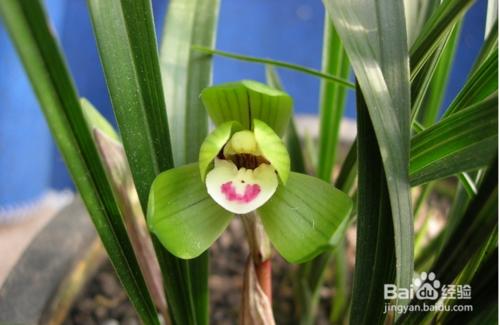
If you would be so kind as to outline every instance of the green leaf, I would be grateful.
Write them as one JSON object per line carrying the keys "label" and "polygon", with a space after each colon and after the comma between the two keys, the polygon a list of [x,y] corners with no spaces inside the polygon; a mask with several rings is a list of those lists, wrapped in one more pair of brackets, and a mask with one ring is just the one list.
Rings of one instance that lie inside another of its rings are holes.
{"label": "green leaf", "polygon": [[453,175],[460,172],[472,170],[486,166],[496,152],[496,144],[498,140],[498,97],[496,93],[482,102],[460,111],[442,120],[438,123],[415,136],[412,140],[412,147],[410,165],[410,175],[412,185],[417,185],[433,180]]}
{"label": "green leaf", "polygon": [[89,7],[100,56],[114,110],[143,210],[146,211],[149,189],[154,179],[160,172],[173,166],[168,125],[157,54],[156,38],[154,33],[151,8],[151,4],[147,0],[129,1],[110,1],[88,0]]}
{"label": "green leaf", "polygon": [[264,84],[249,80],[245,80],[239,82],[227,83],[207,88],[202,91],[201,97],[209,115],[216,125],[231,121],[237,121],[245,128],[252,129],[252,123],[253,119],[257,119],[261,120],[271,127],[279,136],[283,136],[292,112],[292,99],[288,94],[270,87]]}
{"label": "green leaf", "polygon": [[209,197],[205,185],[200,179],[198,165],[194,163],[166,171],[159,175],[154,182],[151,189],[148,212],[148,224],[150,229],[170,252],[176,256],[185,259],[190,259],[198,256],[208,249],[213,242],[220,236],[229,223],[233,215],[218,205]]}
{"label": "green leaf", "polygon": [[292,172],[286,186],[279,186],[275,194],[265,205],[257,210],[262,220],[265,230],[274,246],[287,261],[293,263],[302,263],[312,258],[330,246],[330,242],[335,232],[349,214],[352,208],[352,202],[347,195],[329,184],[314,177]]}
{"label": "green leaf", "polygon": [[[291,161],[291,170],[297,172],[302,173],[306,173],[304,158],[304,154],[302,148],[300,138],[297,131],[296,124],[292,115],[285,136],[285,141],[289,154]],[[266,78],[268,85],[276,89],[283,91],[284,89],[277,72],[272,65],[266,65]]]}
{"label": "green leaf", "polygon": [[474,2],[474,0],[447,0],[442,2],[427,21],[415,42],[413,44],[410,50],[412,79],[430,58],[441,42],[443,38],[449,30],[465,13]]}
{"label": "green leaf", "polygon": [[[431,58],[422,68],[412,81],[412,124],[419,118],[423,126],[432,125],[438,116],[442,99],[445,93],[446,79],[449,68],[453,62],[450,51],[454,49],[454,45],[458,39],[461,24],[458,23],[447,31]],[[426,122],[424,119],[431,120]]]}
{"label": "green leaf", "polygon": [[496,48],[478,67],[468,78],[464,86],[447,109],[444,115],[446,117],[456,112],[480,101],[489,96],[498,89],[498,48]]}
{"label": "green leaf", "polygon": [[142,322],[149,324],[159,324],[157,314],[135,256],[110,185],[107,181],[105,171],[100,161],[96,146],[89,130],[71,78],[49,22],[40,1],[30,0],[9,0],[0,2],[0,15],[14,42],[42,108],[52,133],[68,167],[78,190],[83,199],[98,233],[121,282],[124,287]]}
{"label": "green leaf", "polygon": [[191,44],[200,44],[206,46],[214,46],[219,6],[219,0],[174,0],[170,2],[165,22],[160,55],[160,63],[163,80],[163,86],[169,121],[175,165],[177,166],[196,161],[200,147],[207,133],[208,121],[207,114],[199,97],[200,92],[211,83],[212,65],[212,57],[191,50]]}
{"label": "green leaf", "polygon": [[394,230],[391,224],[391,205],[381,155],[364,100],[360,92],[357,92],[357,120],[358,140],[357,144],[359,161],[358,162],[358,179],[356,261],[354,272],[350,320],[350,324],[383,324],[385,319],[383,290],[384,284],[393,283],[395,270]]}
{"label": "green leaf", "polygon": [[[173,167],[173,159],[158,57],[151,5],[150,1],[145,0],[129,1],[110,1],[88,0],[89,7],[100,56],[114,110],[131,170],[144,214],[147,215],[147,204],[150,188],[156,176],[161,172]],[[205,255],[201,260],[187,261],[175,257],[165,249],[153,235],[153,241],[161,269],[172,321],[177,324],[195,324],[208,321],[198,317],[206,318],[206,286],[198,286],[193,282],[191,268],[206,270],[208,262]],[[202,307],[195,303],[195,296],[200,297],[196,302],[205,303]]]}
{"label": "green leaf", "polygon": [[[488,241],[492,230],[498,223],[498,154],[495,159],[490,163],[488,170],[482,182],[477,195],[469,204],[463,216],[451,234],[431,267],[428,271],[434,272],[441,283],[447,284],[452,283],[476,253],[480,251],[484,243]],[[425,311],[402,314],[397,324],[421,324],[423,319],[426,315]],[[421,305],[425,303],[428,305],[435,303],[428,300],[418,300],[414,299],[411,304]]]}
{"label": "green leaf", "polygon": [[199,152],[199,168],[200,172],[201,180],[204,181],[207,172],[210,165],[223,147],[229,140],[232,134],[242,129],[242,127],[239,123],[235,121],[226,122],[220,125],[206,137],[205,141],[202,143],[201,148]]}
{"label": "green leaf", "polygon": [[193,50],[199,51],[210,54],[216,55],[248,62],[260,63],[288,69],[293,70],[314,76],[326,79],[340,84],[344,86],[344,87],[353,88],[356,86],[348,80],[343,79],[333,75],[326,74],[316,70],[299,65],[286,62],[262,58],[255,57],[222,51],[201,46],[192,46]]}
{"label": "green leaf", "polygon": [[[344,114],[345,104],[347,89],[335,83],[322,79],[320,93],[320,116],[319,151],[317,174],[318,177],[328,182],[331,180],[333,168],[335,163],[336,153],[339,138],[341,121]],[[349,78],[350,63],[341,41],[327,13],[324,24],[322,71],[345,79]]]}
{"label": "green leaf", "polygon": [[80,104],[82,109],[85,117],[90,129],[94,128],[99,130],[105,134],[112,139],[116,141],[120,142],[120,139],[114,128],[88,100],[84,98],[80,98]]}
{"label": "green leaf", "polygon": [[496,21],[493,27],[485,40],[472,68],[471,69],[471,73],[475,72],[479,66],[481,66],[484,62],[494,51],[498,50],[498,21]]}
{"label": "green leaf", "polygon": [[347,53],[367,105],[370,117],[378,142],[385,172],[391,205],[394,229],[396,256],[396,285],[400,288],[409,288],[413,277],[413,221],[408,179],[409,141],[410,87],[407,44],[403,2],[382,1],[374,2],[359,1],[323,0]]}
{"label": "green leaf", "polygon": [[[219,7],[219,0],[174,0],[169,3],[167,18],[165,18],[163,38],[160,53],[160,63],[171,136],[174,162],[177,167],[197,160],[201,144],[207,134],[208,121],[207,114],[199,97],[201,90],[210,85],[212,72],[212,57],[191,51],[191,45],[196,43],[208,46],[213,46],[215,39]],[[198,324],[208,324],[208,252],[198,258],[184,263],[190,278],[191,296],[196,312],[196,320]]]}
{"label": "green leaf", "polygon": [[451,35],[444,46],[443,50],[437,63],[437,66],[430,82],[430,89],[427,93],[424,102],[425,102],[421,117],[422,124],[426,127],[429,127],[434,124],[439,115],[441,105],[445,95],[449,77],[459,39],[461,27],[461,24],[457,24],[453,29]]}
{"label": "green leaf", "polygon": [[283,142],[273,130],[263,122],[257,119],[253,119],[255,138],[260,150],[265,158],[267,159],[277,172],[283,184],[286,184],[290,171],[290,158],[286,148]]}

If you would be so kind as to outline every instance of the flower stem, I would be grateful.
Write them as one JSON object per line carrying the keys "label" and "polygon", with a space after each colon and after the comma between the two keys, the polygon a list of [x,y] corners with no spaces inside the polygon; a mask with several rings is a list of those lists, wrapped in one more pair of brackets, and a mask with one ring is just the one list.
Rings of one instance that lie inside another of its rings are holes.
{"label": "flower stem", "polygon": [[272,255],[271,245],[260,219],[257,213],[253,212],[241,216],[249,246],[250,254],[248,262],[245,270],[244,283],[244,289],[242,295],[242,305],[241,324],[274,324],[274,318],[272,314],[272,263],[271,259]]}

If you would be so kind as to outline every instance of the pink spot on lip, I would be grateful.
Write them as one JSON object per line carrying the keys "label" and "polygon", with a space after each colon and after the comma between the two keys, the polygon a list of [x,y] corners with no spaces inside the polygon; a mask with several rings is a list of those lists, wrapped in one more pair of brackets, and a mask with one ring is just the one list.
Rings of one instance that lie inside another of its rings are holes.
{"label": "pink spot on lip", "polygon": [[225,194],[227,201],[236,201],[242,203],[248,203],[255,199],[261,191],[260,186],[256,184],[246,184],[245,191],[243,195],[237,193],[236,190],[231,181],[221,184],[221,192]]}

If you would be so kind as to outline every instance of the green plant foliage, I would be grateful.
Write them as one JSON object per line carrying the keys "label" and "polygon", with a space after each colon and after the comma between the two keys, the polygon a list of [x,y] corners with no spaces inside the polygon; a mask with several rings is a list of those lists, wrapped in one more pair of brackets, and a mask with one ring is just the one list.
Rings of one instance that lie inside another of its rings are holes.
{"label": "green plant foliage", "polygon": [[[320,120],[319,153],[317,170],[316,175],[327,182],[331,180],[333,167],[335,163],[336,154],[340,131],[341,120],[344,114],[345,104],[347,89],[335,83],[322,79],[320,91]],[[330,74],[338,76],[344,79],[348,79],[350,68],[349,60],[346,54],[341,41],[327,13],[325,16],[323,41],[323,57],[322,70]]]}
{"label": "green plant foliage", "polygon": [[359,91],[357,100],[358,158],[358,196],[357,201],[358,207],[357,228],[356,263],[354,273],[354,278],[350,319],[350,324],[383,324],[386,315],[382,314],[384,310],[383,284],[393,282],[395,273],[395,256],[393,228],[391,224],[391,207],[381,155],[377,145],[374,130],[369,117],[366,105]]}
{"label": "green plant foliage", "polygon": [[410,165],[410,176],[412,185],[416,185],[462,172],[476,169],[486,166],[497,151],[496,146],[498,139],[498,97],[496,93],[479,103],[443,119],[438,123],[415,136],[412,140],[412,145]]}
{"label": "green plant foliage", "polygon": [[109,183],[90,132],[87,125],[85,114],[81,107],[71,79],[49,23],[46,19],[46,15],[39,1],[25,1],[9,0],[0,2],[0,15],[15,44],[41,105],[51,130],[67,164],[77,187],[83,199],[102,242],[128,295],[142,321],[148,324],[159,324],[158,317],[134,253]]}
{"label": "green plant foliage", "polygon": [[[437,278],[443,283],[447,284],[452,283],[468,263],[474,255],[480,251],[484,242],[489,240],[491,233],[498,221],[498,156],[490,163],[487,173],[483,180],[476,196],[467,207],[462,217],[455,228],[449,236],[442,249],[429,270],[435,273]],[[397,324],[420,324],[427,315],[427,312],[413,312],[402,315],[398,320]],[[412,304],[432,304],[436,301],[420,300],[413,300]],[[478,295],[477,291],[474,295]]]}
{"label": "green plant foliage", "polygon": [[[403,6],[402,2],[395,2],[384,1],[369,3],[362,1],[347,2],[338,0],[324,0],[325,5],[345,48],[365,99],[378,143],[386,176],[393,219],[396,257],[396,284],[401,288],[409,288],[413,277],[413,220],[410,200],[408,175],[409,143],[410,85],[408,54]],[[374,31],[367,34],[365,30]],[[349,26],[360,26],[354,29]]]}
{"label": "green plant foliage", "polygon": [[81,97],[80,102],[81,107],[87,122],[90,128],[94,128],[99,130],[108,136],[112,139],[116,141],[120,141],[120,139],[114,128],[87,99]]}
{"label": "green plant foliage", "polygon": [[418,37],[413,44],[410,50],[412,76],[416,75],[424,65],[432,56],[434,52],[438,47],[442,39],[453,25],[464,15],[467,10],[474,2],[474,0],[444,0],[428,19],[420,32]]}
{"label": "green plant foliage", "polygon": [[282,61],[267,59],[260,58],[217,50],[201,46],[193,46],[193,50],[200,51],[206,53],[244,61],[271,65],[272,66],[284,68],[293,70],[329,80],[340,84],[346,87],[354,89],[355,85],[347,80],[338,77],[333,75],[323,73],[319,71],[299,65],[294,64]]}
{"label": "green plant foliage", "polygon": [[264,205],[258,211],[266,231],[272,243],[284,258],[291,263],[302,263],[312,258],[324,250],[330,247],[330,242],[335,232],[351,211],[352,203],[347,195],[325,182],[313,177],[291,172],[286,186],[280,186],[272,198]]}
{"label": "green plant foliage", "polygon": [[248,130],[253,128],[252,119],[259,119],[271,127],[278,136],[283,136],[292,113],[292,99],[288,94],[257,82],[249,80],[245,80],[240,82],[227,83],[204,89],[201,94],[201,98],[211,118],[216,125],[230,121],[237,121]]}
{"label": "green plant foliage", "polygon": [[[150,188],[155,177],[161,172],[173,167],[173,158],[170,142],[170,134],[168,125],[152,15],[151,3],[147,0],[131,1],[108,1],[88,0],[89,7],[100,56],[115,114],[142,208],[145,216]],[[189,261],[178,259],[163,248],[154,236],[153,241],[161,269],[169,308],[173,322],[180,324],[208,323],[207,287],[208,260],[205,255],[201,260]],[[200,272],[197,279],[193,279],[191,269]]]}
{"label": "green plant foliage", "polygon": [[191,45],[196,44],[212,47],[215,42],[215,38],[219,7],[219,0],[174,0],[170,2],[165,22],[160,53],[160,64],[171,135],[172,147],[175,165],[179,166],[189,162],[195,162],[198,155],[199,148],[207,133],[208,120],[206,111],[203,107],[199,97],[200,91],[211,84],[212,66],[212,58],[202,53],[191,50]]}
{"label": "green plant foliage", "polygon": [[[219,0],[174,0],[169,2],[168,12],[164,24],[160,56],[160,64],[172,142],[172,150],[175,166],[197,161],[199,147],[207,133],[208,120],[206,112],[203,108],[199,95],[202,89],[210,85],[212,73],[212,57],[191,51],[191,44],[200,44],[208,46],[214,46],[219,8]],[[197,324],[208,324],[208,252],[198,258],[190,261],[185,265],[190,277],[188,285],[191,289],[193,302],[197,313]]]}
{"label": "green plant foliage", "polygon": [[480,101],[489,96],[498,89],[498,47],[474,70],[467,80],[464,86],[447,109],[444,115],[446,117],[456,112]]}

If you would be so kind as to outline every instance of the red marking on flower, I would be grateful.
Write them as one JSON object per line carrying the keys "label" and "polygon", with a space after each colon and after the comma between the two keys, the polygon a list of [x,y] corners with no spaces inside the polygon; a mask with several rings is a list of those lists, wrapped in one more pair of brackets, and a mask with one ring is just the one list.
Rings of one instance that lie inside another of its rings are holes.
{"label": "red marking on flower", "polygon": [[255,184],[248,184],[246,185],[244,194],[237,194],[236,190],[231,181],[228,182],[221,185],[221,192],[225,194],[227,201],[237,201],[241,203],[249,203],[257,197],[261,190],[259,185]]}

